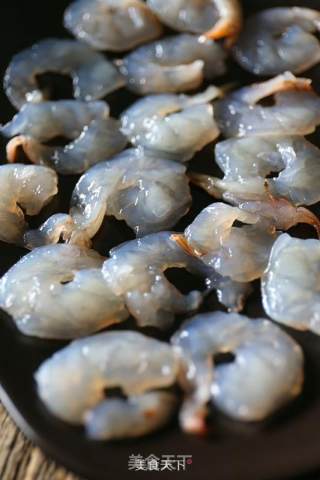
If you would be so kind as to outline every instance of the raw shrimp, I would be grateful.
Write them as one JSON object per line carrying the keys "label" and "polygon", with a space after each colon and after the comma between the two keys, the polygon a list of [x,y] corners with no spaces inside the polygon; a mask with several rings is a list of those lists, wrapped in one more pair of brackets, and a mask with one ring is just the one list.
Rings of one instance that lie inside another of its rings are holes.
{"label": "raw shrimp", "polygon": [[167,279],[164,274],[168,268],[184,268],[196,274],[202,273],[202,267],[201,262],[184,252],[171,237],[171,232],[161,232],[146,236],[140,239],[130,241],[111,250],[109,259],[105,261],[102,271],[106,281],[117,295],[124,296],[126,305],[131,314],[135,317],[139,326],[151,325],[163,329],[170,327],[173,322],[175,314],[192,312],[197,309],[203,297],[199,291],[193,291],[186,295],[181,294]]}
{"label": "raw shrimp", "polygon": [[67,9],[64,16],[64,21],[65,27],[71,31],[78,39],[86,42],[92,47],[99,50],[121,51],[131,49],[142,43],[150,41],[160,36],[163,30],[161,25],[157,18],[144,2],[139,0],[75,0]]}
{"label": "raw shrimp", "polygon": [[[93,165],[114,155],[126,147],[127,140],[119,130],[120,123],[109,116],[109,107],[103,101],[87,102],[68,100],[67,101],[47,102],[36,104],[25,104],[17,115],[0,130],[5,135],[11,137],[18,135],[7,144],[7,156],[9,161],[15,161],[18,149],[21,146],[27,156],[32,162],[48,166],[63,174],[78,174],[83,172]],[[49,146],[42,144],[56,137],[62,137],[73,140],[64,146]]]}
{"label": "raw shrimp", "polygon": [[104,259],[93,250],[83,249],[73,245],[64,245],[60,244],[42,247],[34,250],[25,256],[4,275],[0,282],[0,307],[13,317],[15,324],[23,334],[46,338],[68,339],[89,334],[109,325],[123,321],[128,315],[121,297],[114,295],[102,276],[101,269]]}
{"label": "raw shrimp", "polygon": [[[39,396],[51,413],[65,421],[74,424],[84,424],[87,434],[93,439],[105,439],[140,436],[156,430],[166,423],[175,411],[177,402],[174,394],[156,390],[174,385],[179,369],[179,362],[177,356],[170,345],[131,331],[113,331],[74,341],[70,345],[59,351],[41,365],[35,375]],[[108,388],[120,387],[128,399],[116,398],[108,398]]]}
{"label": "raw shrimp", "polygon": [[211,86],[204,92],[193,96],[166,94],[151,95],[137,101],[122,114],[122,130],[134,145],[139,145],[158,154],[164,155],[178,161],[188,161],[199,150],[212,141],[220,134],[214,119],[213,108],[210,102],[222,93],[218,88]]}
{"label": "raw shrimp", "polygon": [[[237,310],[242,309],[247,292],[247,283],[261,277],[267,265],[270,252],[273,244],[279,234],[277,230],[286,230],[299,222],[310,223],[320,235],[320,222],[311,212],[301,207],[297,208],[285,200],[275,199],[263,202],[251,201],[240,203],[240,208],[217,202],[205,208],[186,229],[183,235],[173,235],[173,239],[186,251],[200,258],[212,271],[208,278],[208,285],[218,289],[220,300],[231,310]],[[234,225],[235,221],[240,222],[245,225],[239,226]]]}
{"label": "raw shrimp", "polygon": [[276,75],[288,70],[294,73],[301,73],[316,64],[320,61],[320,44],[314,33],[320,33],[320,12],[307,8],[292,7],[284,8],[280,7],[262,11],[254,15],[247,20],[234,51],[236,59],[242,67],[257,75]]}
{"label": "raw shrimp", "polygon": [[191,178],[197,183],[213,193],[217,197],[228,199],[228,195],[232,194],[246,199],[267,199],[271,195],[286,198],[296,205],[310,205],[320,201],[319,185],[320,181],[320,150],[301,136],[253,136],[231,139],[216,144],[215,151],[215,158],[216,162],[224,174],[223,179],[197,174],[191,174]]}
{"label": "raw shrimp", "polygon": [[72,40],[64,40],[51,38],[40,42],[14,56],[5,74],[4,87],[7,95],[13,105],[19,110],[26,102],[39,102],[46,99],[47,94],[39,89],[36,76],[48,72],[53,72],[70,75],[73,81],[74,95],[76,99],[88,101],[98,99],[123,86],[125,82],[114,65],[101,54],[92,50],[83,43]]}
{"label": "raw shrimp", "polygon": [[225,61],[226,55],[221,46],[212,40],[188,34],[182,34],[162,39],[138,48],[133,52],[126,56],[120,64],[120,71],[127,80],[127,87],[137,93],[144,95],[150,93],[180,92],[194,89],[200,86],[204,79],[210,80],[225,73]]}
{"label": "raw shrimp", "polygon": [[320,241],[312,239],[303,240],[291,237],[287,234],[283,234],[276,241],[271,252],[268,266],[262,278],[262,294],[264,309],[271,318],[279,322],[300,330],[310,330],[320,335],[320,305],[318,289],[320,273]]}
{"label": "raw shrimp", "polygon": [[[70,232],[70,221],[74,223],[71,242],[88,245],[89,240],[97,233],[102,224],[105,215],[112,215],[120,220],[124,220],[140,236],[150,233],[167,229],[174,225],[189,209],[191,202],[191,196],[185,167],[175,162],[153,157],[140,149],[128,149],[109,161],[100,163],[90,169],[81,177],[74,190],[71,201],[70,217],[64,217],[68,224],[65,229]],[[32,235],[38,246],[40,241],[46,243],[57,236],[49,223],[49,233],[45,225],[41,230],[41,239],[36,240],[36,232]],[[61,232],[61,220],[58,227]],[[32,243],[28,246],[32,248]],[[45,238],[48,234],[49,238]]]}
{"label": "raw shrimp", "polygon": [[[237,136],[242,137],[248,135],[305,135],[313,132],[320,121],[320,99],[311,88],[311,80],[298,78],[287,72],[267,81],[244,87],[228,95],[223,99],[217,102],[215,106],[215,117],[222,132],[227,137]],[[275,104],[270,106],[263,106],[258,102],[273,95]]]}
{"label": "raw shrimp", "polygon": [[241,8],[238,0],[147,0],[148,4],[161,20],[162,22],[175,29],[181,31],[188,31],[194,33],[204,34],[211,39],[218,39],[226,37],[233,43],[241,30],[242,22],[242,17]]}
{"label": "raw shrimp", "polygon": [[58,192],[57,185],[58,181],[56,173],[47,167],[17,164],[15,165],[4,165],[0,166],[0,189],[1,193],[0,204],[0,240],[5,242],[23,245],[23,236],[28,226],[24,218],[24,214],[31,216],[37,215],[45,205],[49,203],[52,198]]}
{"label": "raw shrimp", "polygon": [[[217,312],[198,315],[186,322],[172,338],[171,342],[177,349],[185,363],[185,374],[182,380],[182,386],[186,392],[186,398],[180,413],[180,422],[184,430],[193,433],[200,433],[205,430],[206,404],[210,400],[224,413],[234,419],[242,421],[260,421],[297,396],[301,392],[303,381],[303,354],[299,345],[277,326],[265,319],[253,319],[234,313]],[[234,355],[233,362],[215,366],[214,356],[220,353],[230,353]]]}

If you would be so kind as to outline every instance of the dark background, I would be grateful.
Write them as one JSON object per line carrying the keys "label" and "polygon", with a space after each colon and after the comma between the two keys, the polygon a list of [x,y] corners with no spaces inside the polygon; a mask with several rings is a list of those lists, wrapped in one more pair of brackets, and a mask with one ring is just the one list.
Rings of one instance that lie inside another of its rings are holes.
{"label": "dark background", "polygon": [[[170,478],[175,472],[145,473],[128,472],[127,466],[129,454],[193,454],[193,464],[180,474],[187,479],[241,479],[248,480],[284,478],[320,478],[320,430],[320,338],[310,333],[290,332],[304,348],[306,361],[304,393],[289,406],[266,422],[248,425],[234,422],[212,409],[210,419],[210,434],[204,439],[181,434],[176,422],[157,434],[144,438],[130,441],[102,443],[86,441],[82,429],[70,427],[55,419],[47,413],[37,397],[33,380],[33,372],[43,360],[64,344],[60,342],[35,340],[19,334],[8,317],[1,312],[0,363],[1,398],[20,427],[53,458],[89,480],[101,480],[115,474],[123,478],[160,475],[161,479]],[[52,36],[69,37],[62,25],[62,13],[68,3],[66,0],[36,1],[5,0],[0,4],[0,43],[1,47],[0,68],[2,77],[12,55],[40,39]],[[133,238],[133,234],[124,224],[113,219],[106,219],[102,229],[96,237],[94,247],[105,255],[111,247],[128,238]],[[36,226],[52,213],[60,211],[67,211],[71,192],[77,178],[60,178],[60,191],[58,196],[37,219],[30,219],[31,226]],[[271,6],[285,6],[294,5],[307,6],[320,9],[320,1],[269,1],[249,0],[243,2],[246,13]],[[71,82],[58,76],[46,75],[39,80],[51,88],[53,98],[71,98]],[[0,243],[0,273],[2,274],[27,251]],[[212,202],[212,198],[193,188],[194,205],[190,213],[176,226],[177,231],[183,229],[202,208]],[[214,173],[212,145],[197,155],[191,164],[193,170]],[[196,286],[201,288],[201,281],[183,273],[174,270],[167,273],[171,280],[184,292]],[[252,82],[255,78],[244,72],[230,61],[230,73],[215,83],[221,84],[236,81],[240,85]],[[107,96],[114,116],[118,113],[135,98],[123,90]],[[254,317],[263,315],[257,282],[255,293],[249,301],[244,313]],[[1,89],[0,94],[0,123],[8,121],[15,112]],[[314,88],[319,90],[320,66],[303,74],[314,79]],[[220,308],[214,295],[206,300],[203,310]],[[313,232],[306,227],[300,228],[291,232],[300,236],[314,236]],[[5,161],[5,142],[1,138],[2,161]],[[133,322],[127,321],[120,328],[132,328]],[[312,140],[319,145],[317,135],[313,135]],[[144,329],[145,334],[155,334],[149,329]],[[319,214],[319,209],[316,205],[313,210]],[[178,326],[182,319],[177,319]]]}

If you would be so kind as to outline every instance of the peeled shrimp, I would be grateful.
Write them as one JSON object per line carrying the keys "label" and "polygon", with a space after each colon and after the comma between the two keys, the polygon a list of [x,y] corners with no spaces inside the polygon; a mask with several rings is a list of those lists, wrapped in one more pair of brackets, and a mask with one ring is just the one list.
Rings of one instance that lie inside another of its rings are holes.
{"label": "peeled shrimp", "polygon": [[26,102],[40,102],[47,98],[46,93],[40,90],[38,86],[36,76],[48,72],[53,72],[70,75],[73,81],[74,95],[76,99],[88,101],[98,99],[123,86],[125,82],[114,65],[101,54],[92,50],[81,42],[51,38],[40,42],[14,56],[5,74],[4,87],[7,95],[13,105],[19,110]]}
{"label": "peeled shrimp", "polygon": [[164,155],[178,161],[187,161],[198,151],[215,139],[220,134],[214,119],[213,108],[210,102],[220,94],[220,90],[212,85],[207,90],[200,94],[192,96],[168,94],[151,95],[137,101],[122,114],[122,130],[134,145],[139,145],[158,154]]}
{"label": "peeled shrimp", "polygon": [[298,74],[317,64],[320,60],[320,43],[314,34],[320,32],[320,12],[309,8],[291,7],[285,8],[281,7],[262,11],[249,18],[246,22],[235,49],[235,57],[242,67],[257,75],[275,75],[287,70]]}
{"label": "peeled shrimp", "polygon": [[312,239],[303,240],[291,237],[287,234],[283,234],[276,241],[271,252],[268,266],[262,278],[262,296],[264,309],[271,318],[281,323],[300,330],[310,330],[320,335],[320,305],[318,289],[320,272],[320,241]]}
{"label": "peeled shrimp", "polygon": [[[81,177],[74,190],[71,201],[70,217],[59,216],[57,224],[59,232],[71,235],[72,243],[89,245],[91,238],[97,233],[101,226],[105,215],[114,215],[118,220],[123,220],[140,236],[150,233],[167,229],[174,225],[188,210],[191,203],[191,196],[185,167],[175,162],[153,157],[140,149],[130,149],[123,152],[109,161],[100,163],[90,169]],[[32,236],[35,245],[46,244],[57,238],[56,232],[52,227],[52,221],[40,228],[38,239],[35,231]],[[66,222],[65,228],[61,225]],[[32,241],[29,247],[33,248]]]}
{"label": "peeled shrimp", "polygon": [[28,226],[24,217],[25,214],[31,216],[37,215],[45,205],[49,203],[52,198],[58,192],[57,185],[58,181],[56,173],[47,167],[17,164],[15,165],[4,165],[0,166],[0,189],[1,193],[0,202],[0,240],[5,242],[23,245],[23,236]]}
{"label": "peeled shrimp", "polygon": [[147,0],[148,4],[160,19],[165,24],[177,30],[203,34],[212,39],[219,39],[225,37],[229,38],[233,42],[241,29],[242,23],[242,19],[241,8],[238,0]]}
{"label": "peeled shrimp", "polygon": [[160,36],[163,30],[161,25],[157,18],[142,0],[75,0],[67,9],[64,16],[64,24],[78,39],[86,42],[92,47],[99,50],[106,50],[119,51],[131,49],[142,43],[150,41]]}
{"label": "peeled shrimp", "polygon": [[[200,433],[205,430],[206,404],[211,400],[222,412],[236,420],[245,421],[260,421],[297,396],[301,391],[303,380],[303,354],[299,345],[277,326],[265,319],[256,319],[252,320],[245,316],[234,313],[217,312],[198,315],[185,323],[173,336],[171,341],[185,362],[185,374],[182,380],[182,386],[186,392],[186,398],[180,414],[180,422],[184,430],[193,433]],[[213,356],[225,352],[232,353],[235,357],[233,362],[215,366]]]}
{"label": "peeled shrimp", "polygon": [[267,199],[271,195],[286,198],[296,205],[310,205],[320,201],[319,185],[320,181],[320,150],[315,146],[302,137],[298,136],[253,136],[231,139],[216,144],[215,151],[215,160],[224,174],[223,179],[202,175],[194,174],[190,175],[196,183],[211,191],[215,196],[227,199],[230,194],[247,199]]}
{"label": "peeled shrimp", "polygon": [[121,298],[114,295],[102,276],[101,269],[104,259],[93,250],[83,249],[76,246],[59,244],[39,248],[34,250],[24,257],[3,276],[0,282],[0,307],[13,317],[15,324],[22,333],[38,337],[67,339],[90,334],[107,326],[124,320],[128,315]]}
{"label": "peeled shrimp", "polygon": [[[118,122],[109,117],[109,106],[103,101],[90,102],[72,101],[45,102],[36,104],[25,104],[13,120],[0,129],[4,135],[11,137],[16,136],[7,144],[7,156],[9,161],[16,161],[18,147],[22,147],[27,156],[32,162],[48,166],[63,174],[77,174],[83,172],[93,165],[119,152],[125,147],[127,140],[120,131]],[[42,144],[59,136],[73,140],[65,146],[49,146]]]}
{"label": "peeled shrimp", "polygon": [[[157,389],[168,387],[175,383],[179,367],[178,359],[170,345],[131,331],[114,332],[100,334],[75,341],[46,360],[36,372],[35,377],[39,396],[51,413],[65,421],[74,424],[84,424],[87,434],[93,439],[105,439],[140,436],[158,429],[170,419],[176,407],[176,399],[174,395]],[[108,398],[108,390],[105,397],[105,389],[119,387],[128,398]]]}
{"label": "peeled shrimp", "polygon": [[[270,252],[273,244],[279,234],[277,230],[286,230],[298,223],[310,223],[320,235],[320,222],[313,213],[301,207],[297,208],[285,200],[275,199],[267,202],[249,201],[241,203],[237,207],[218,202],[206,207],[185,230],[184,235],[173,235],[173,239],[186,251],[200,258],[204,264],[212,269],[212,273],[207,272],[209,287],[217,288],[219,299],[231,310],[239,310],[243,307],[246,296],[249,292],[247,283],[261,277],[267,265]],[[244,226],[234,226],[235,221],[242,222]]]}
{"label": "peeled shrimp", "polygon": [[[215,117],[222,132],[227,137],[242,137],[248,135],[305,135],[313,132],[320,121],[320,99],[312,90],[310,80],[294,77],[291,73],[287,72],[270,80],[244,87],[228,95],[215,104]],[[273,94],[275,104],[271,106],[264,106],[258,103]]]}
{"label": "peeled shrimp", "polygon": [[146,236],[140,239],[130,241],[111,250],[109,259],[105,261],[102,271],[106,281],[115,294],[124,296],[126,305],[131,314],[135,317],[139,326],[151,325],[163,329],[168,328],[173,322],[175,314],[187,313],[196,310],[201,302],[201,294],[197,291],[193,291],[186,295],[181,294],[165,277],[164,272],[169,268],[184,268],[199,275],[202,269],[201,262],[184,252],[171,238],[170,232],[162,232]]}
{"label": "peeled shrimp", "polygon": [[209,80],[225,73],[225,59],[226,55],[220,45],[209,39],[188,34],[180,34],[180,35],[168,37],[140,47],[125,57],[120,65],[120,71],[127,80],[127,87],[137,93],[144,95],[150,93],[180,92],[194,89],[200,86],[204,79]]}

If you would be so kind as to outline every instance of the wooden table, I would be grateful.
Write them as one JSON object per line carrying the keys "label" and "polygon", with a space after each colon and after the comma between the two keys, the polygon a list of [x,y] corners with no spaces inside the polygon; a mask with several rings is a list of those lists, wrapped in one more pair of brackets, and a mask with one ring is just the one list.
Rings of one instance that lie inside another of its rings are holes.
{"label": "wooden table", "polygon": [[42,453],[40,449],[31,444],[17,428],[0,403],[0,480],[81,480],[46,458]]}

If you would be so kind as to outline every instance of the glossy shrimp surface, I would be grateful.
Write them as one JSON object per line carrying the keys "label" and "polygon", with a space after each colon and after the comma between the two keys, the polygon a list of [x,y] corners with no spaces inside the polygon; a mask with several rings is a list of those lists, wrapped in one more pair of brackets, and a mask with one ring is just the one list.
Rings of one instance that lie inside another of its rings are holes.
{"label": "glossy shrimp surface", "polygon": [[[20,111],[12,120],[1,129],[1,133],[10,137],[14,137],[7,145],[7,159],[12,162],[16,159],[19,147],[22,147],[28,158],[34,163],[48,166],[63,174],[78,174],[83,172],[93,165],[114,155],[126,147],[127,140],[120,131],[120,124],[114,119],[109,117],[109,106],[103,101],[87,102],[67,100],[54,102],[45,102],[37,104],[25,104]],[[53,147],[44,144],[56,137],[61,137],[72,140],[64,146]]]}
{"label": "glossy shrimp surface", "polygon": [[[169,420],[176,407],[176,399],[174,395],[157,389],[168,387],[175,383],[179,367],[178,359],[170,345],[161,342],[132,331],[115,331],[100,334],[75,341],[65,348],[59,351],[41,365],[35,375],[39,396],[51,413],[63,420],[75,424],[84,424],[87,433],[91,438],[104,439],[141,436],[159,428]],[[105,395],[106,388],[121,388],[127,399],[112,397],[108,398],[108,389]]]}
{"label": "glossy shrimp surface", "polygon": [[24,234],[28,227],[28,225],[25,219],[25,214],[29,216],[37,215],[41,210],[56,194],[58,181],[56,173],[47,167],[17,164],[15,165],[4,165],[0,166],[0,189],[1,193],[0,202],[0,240],[9,243],[22,245]]}
{"label": "glossy shrimp surface", "polygon": [[[311,88],[311,80],[298,78],[287,72],[270,80],[244,87],[228,95],[217,103],[215,109],[215,116],[222,133],[227,137],[242,137],[248,135],[305,135],[313,132],[320,121],[320,99]],[[258,103],[272,95],[274,99],[274,105],[265,106]]]}
{"label": "glossy shrimp surface", "polygon": [[267,199],[270,195],[286,198],[296,205],[310,205],[320,201],[320,194],[318,186],[320,181],[320,150],[301,136],[249,136],[241,138],[229,139],[215,145],[215,160],[224,174],[223,179],[201,175],[195,175],[194,179],[209,189],[211,184],[212,192],[218,197],[227,198],[231,194],[248,199]]}
{"label": "glossy shrimp surface", "polygon": [[262,296],[264,309],[271,318],[279,322],[300,330],[310,330],[320,335],[320,306],[318,289],[320,272],[320,241],[312,239],[303,240],[291,237],[287,234],[282,234],[273,246],[266,271],[262,278]]}
{"label": "glossy shrimp surface", "polygon": [[225,73],[225,59],[226,55],[221,46],[212,40],[188,34],[181,34],[159,40],[140,47],[125,57],[120,66],[120,71],[127,80],[127,87],[137,93],[143,95],[150,93],[182,92],[194,89],[200,86],[204,79],[209,80]]}
{"label": "glossy shrimp surface", "polygon": [[141,146],[158,154],[164,155],[178,161],[187,161],[207,144],[211,142],[220,134],[214,119],[214,110],[210,102],[220,95],[220,90],[212,85],[204,92],[193,96],[166,94],[151,95],[137,101],[122,114],[122,130],[128,137],[132,144]]}
{"label": "glossy shrimp surface", "polygon": [[[130,149],[123,152],[109,161],[100,163],[90,169],[81,177],[72,194],[70,216],[54,216],[54,220],[42,226],[38,232],[33,232],[33,241],[35,245],[51,243],[57,237],[56,230],[52,227],[56,223],[58,230],[68,232],[72,243],[89,244],[92,237],[97,233],[101,226],[105,215],[113,215],[119,220],[124,220],[135,232],[139,236],[167,229],[173,226],[189,209],[191,202],[191,197],[188,178],[185,174],[186,168],[182,165],[168,160],[156,158],[149,155],[141,149]],[[67,222],[64,229],[63,221]],[[28,247],[33,248],[32,242]]]}
{"label": "glossy shrimp surface", "polygon": [[59,244],[36,249],[24,257],[3,276],[0,282],[0,307],[11,315],[18,329],[24,334],[44,338],[52,338],[67,339],[90,334],[107,326],[124,320],[128,315],[121,298],[114,295],[104,280],[101,271],[104,258],[99,256],[94,250],[82,249],[76,246]]}
{"label": "glossy shrimp surface", "polygon": [[288,70],[297,74],[306,70],[320,61],[320,44],[315,34],[320,32],[320,12],[307,8],[292,7],[286,8],[279,7],[262,11],[249,18],[246,22],[235,49],[235,57],[242,67],[257,75],[276,75]]}
{"label": "glossy shrimp surface", "polygon": [[119,51],[132,49],[138,45],[153,40],[161,35],[162,31],[162,27],[157,18],[144,2],[139,0],[75,0],[67,9],[64,16],[64,24],[78,39],[86,42],[92,47],[99,50],[104,50]]}
{"label": "glossy shrimp surface", "polygon": [[179,292],[165,277],[165,271],[169,268],[185,268],[191,272],[200,274],[202,269],[201,262],[184,252],[171,237],[171,232],[161,232],[156,234],[149,235],[139,239],[130,241],[111,250],[109,259],[105,261],[102,271],[106,281],[117,295],[123,295],[128,309],[136,319],[139,326],[151,325],[163,329],[168,328],[173,322],[175,314],[192,312],[197,309],[201,302],[201,292],[193,291],[186,295]]}
{"label": "glossy shrimp surface", "polygon": [[73,81],[74,98],[86,101],[98,99],[123,86],[125,82],[114,65],[101,54],[92,50],[83,43],[72,40],[64,40],[51,38],[40,42],[14,56],[5,73],[4,86],[6,93],[12,104],[19,110],[26,102],[39,102],[46,99],[46,94],[39,89],[36,76],[48,72],[53,72],[71,76]]}
{"label": "glossy shrimp surface", "polygon": [[[180,422],[184,430],[193,433],[201,433],[205,430],[206,404],[210,400],[224,413],[234,419],[242,421],[260,421],[297,396],[301,391],[303,380],[303,353],[298,344],[278,327],[266,319],[258,319],[252,320],[245,316],[233,313],[214,312],[196,316],[182,325],[172,338],[171,342],[177,349],[185,363],[185,376],[181,379],[181,383],[186,392],[186,397],[180,413]],[[215,366],[214,355],[227,352],[233,355],[233,361]]]}
{"label": "glossy shrimp surface", "polygon": [[204,34],[210,38],[215,39],[226,37],[233,40],[238,34],[242,25],[242,17],[240,5],[238,0],[147,0],[148,4],[162,21],[173,29],[195,33]]}

